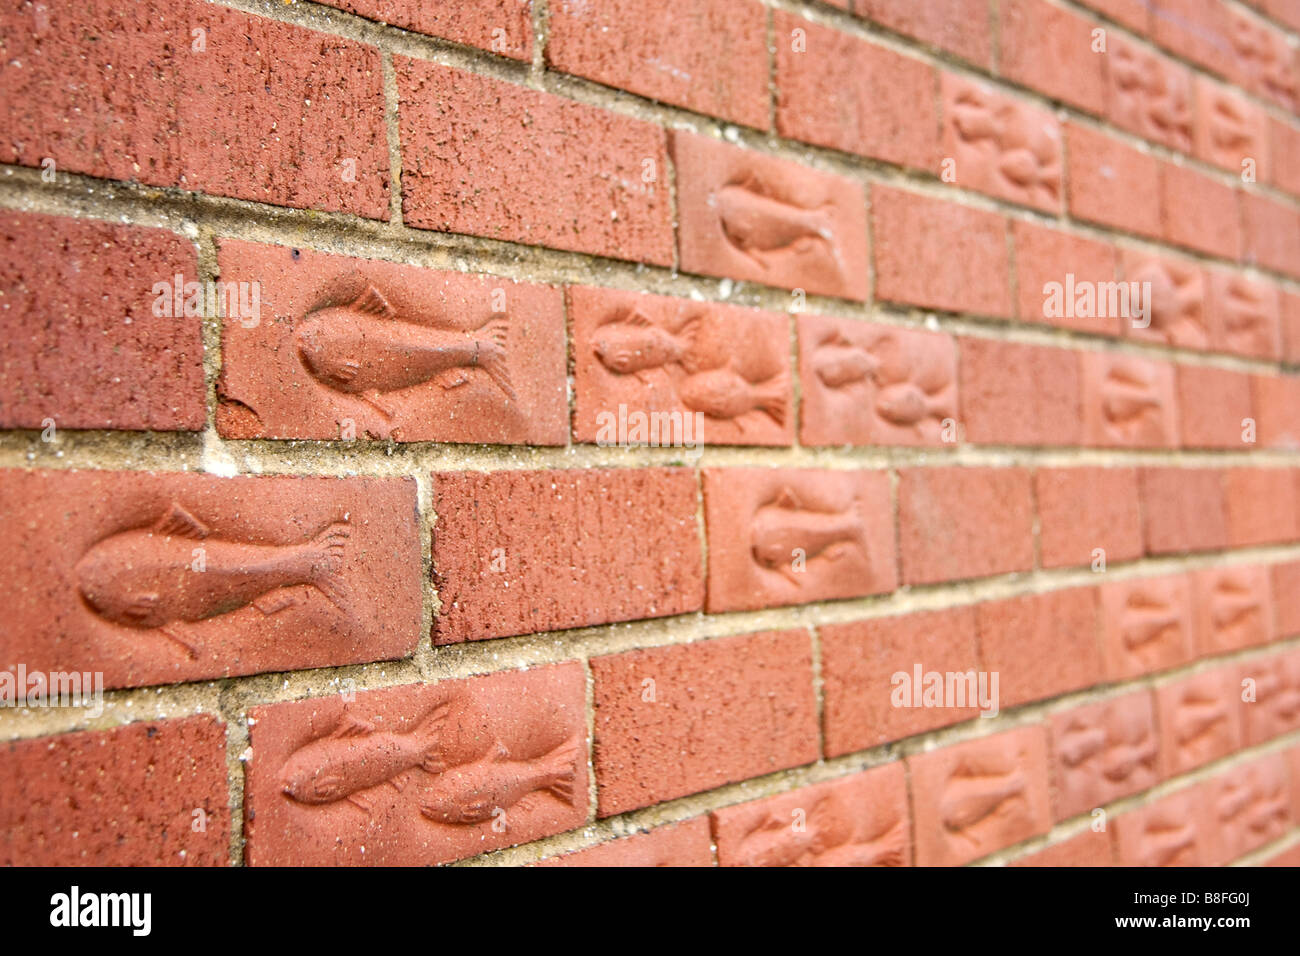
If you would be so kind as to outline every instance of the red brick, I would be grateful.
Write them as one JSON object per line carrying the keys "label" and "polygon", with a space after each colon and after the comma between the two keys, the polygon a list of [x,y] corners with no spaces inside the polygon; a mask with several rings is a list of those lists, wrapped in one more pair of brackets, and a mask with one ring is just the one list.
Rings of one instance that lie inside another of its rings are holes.
{"label": "red brick", "polygon": [[960,865],[1049,830],[1051,823],[1049,800],[1046,730],[1040,726],[1029,726],[908,757],[915,822],[917,866]]}
{"label": "red brick", "polygon": [[1258,18],[1233,7],[1226,7],[1231,30],[1227,34],[1230,40],[1229,51],[1235,56],[1229,78],[1239,86],[1292,112],[1300,111],[1300,66],[1295,47],[1285,32]]}
{"label": "red brick", "polygon": [[965,311],[988,316],[1011,317],[1013,307],[1010,290],[1006,219],[994,213],[877,185],[872,190],[877,299],[951,311]]}
{"label": "red brick", "polygon": [[[917,695],[924,693],[928,674],[948,675],[971,675],[978,681],[979,666],[974,611],[970,606],[821,626],[825,751],[832,758],[977,717],[981,710],[977,685],[965,680],[954,682],[952,698],[916,705]],[[966,694],[964,705],[957,707],[957,693]],[[922,675],[918,686],[916,675],[918,666]],[[992,685],[986,683],[986,690],[991,698]]]}
{"label": "red brick", "polygon": [[522,671],[515,670],[467,679],[408,685],[358,693],[351,702],[340,695],[252,707],[245,807],[248,864],[270,866],[374,865],[405,866],[447,862],[579,827],[588,819],[587,732],[585,718],[586,679],[582,666],[575,662]]}
{"label": "red brick", "polygon": [[[1040,323],[1100,334],[1115,335],[1120,333],[1121,316],[1109,314],[1109,308],[1077,309],[1078,294],[1072,298],[1066,295],[1066,288],[1080,288],[1082,283],[1093,283],[1094,291],[1117,280],[1118,253],[1112,245],[1031,223],[1017,220],[1012,223],[1018,291],[1018,316],[1022,321]],[[1053,294],[1060,292],[1059,309]]]}
{"label": "red brick", "polygon": [[709,547],[709,575],[707,609],[710,613],[796,604],[890,592],[898,585],[889,477],[885,472],[794,469],[729,468],[705,470],[703,479],[705,512]]}
{"label": "red brick", "polygon": [[991,65],[993,43],[989,9],[983,0],[932,0],[924,4],[909,0],[854,0],[854,12],[905,35],[950,52],[981,66]]}
{"label": "red brick", "polygon": [[[1145,33],[1149,30],[1151,5],[1149,0],[1079,0],[1083,5],[1089,7],[1126,26],[1141,33]],[[1115,33],[1108,30],[1108,37],[1113,38]]]}
{"label": "red brick", "polygon": [[403,160],[402,181],[404,222],[413,227],[481,236],[660,265],[672,265],[673,249],[663,130],[651,124],[563,98],[432,63],[395,57]]}
{"label": "red brick", "polygon": [[1027,702],[1053,697],[1097,683],[1102,678],[1097,591],[1090,586],[981,603],[976,607],[981,666],[987,671],[999,673],[1000,706],[1013,707]]}
{"label": "red brick", "polygon": [[1021,344],[990,339],[960,338],[962,421],[968,441],[986,444],[1046,446],[1080,444],[1082,433],[1081,381],[1079,355],[1073,350]]}
{"label": "red brick", "polygon": [[[196,0],[146,0],[130,4],[93,0],[80,4],[42,4],[42,19],[33,22],[31,8],[11,3],[0,17],[6,67],[0,80],[0,117],[9,134],[0,146],[0,161],[35,167],[52,157],[60,170],[294,207],[346,212],[387,220],[389,167],[379,50],[352,41]],[[205,50],[193,51],[193,30],[204,30]],[[346,162],[355,164],[355,181],[344,180]]]}
{"label": "red brick", "polygon": [[[964,467],[960,468],[911,468],[901,470],[898,501],[900,553],[903,581],[907,584],[927,584],[1031,569],[1033,562],[1032,517],[1030,472],[1017,468]],[[997,522],[987,521],[989,515],[998,515]]]}
{"label": "red brick", "polygon": [[1223,857],[1226,861],[1236,860],[1285,835],[1293,826],[1286,758],[1280,753],[1273,754],[1238,765],[1207,780],[1209,806],[1217,831]]}
{"label": "red brick", "polygon": [[1088,813],[1094,809],[1148,789],[1159,782],[1158,744],[1153,697],[1149,690],[1137,692],[1057,713],[1050,718],[1055,820],[1062,820]]}
{"label": "red brick", "polygon": [[701,816],[679,824],[662,826],[632,836],[614,840],[592,847],[544,860],[535,865],[546,867],[708,867],[714,865],[708,817]]}
{"label": "red brick", "polygon": [[1106,77],[1106,117],[1113,124],[1153,142],[1190,155],[1194,142],[1193,91],[1193,73],[1185,66],[1111,30],[1107,32],[1107,52],[1102,56]]}
{"label": "red brick", "polygon": [[1262,865],[1273,867],[1300,867],[1300,842],[1264,860]]}
{"label": "red brick", "polygon": [[1226,42],[1232,35],[1232,21],[1229,16],[1228,5],[1221,0],[1153,0],[1151,36],[1156,43],[1178,56],[1192,61],[1222,76],[1232,78],[1235,61],[1231,43]]}
{"label": "red brick", "polygon": [[1084,438],[1087,444],[1104,447],[1120,447],[1173,448],[1179,445],[1178,411],[1172,364],[1120,353],[1090,351],[1082,354]]}
{"label": "red brick", "polygon": [[1041,0],[1004,0],[999,7],[999,71],[1002,76],[1091,113],[1104,113],[1105,86],[1103,76],[1103,57],[1093,51],[1093,30],[1100,26],[1099,22]]}
{"label": "red brick", "polygon": [[1272,638],[1273,613],[1268,568],[1262,565],[1204,569],[1193,572],[1194,626],[1198,651],[1203,656],[1222,654],[1269,642]]}
{"label": "red brick", "polygon": [[1055,213],[1061,210],[1063,160],[1060,123],[1050,112],[995,91],[993,87],[950,72],[942,73],[943,132],[942,149],[946,161],[953,160],[956,184],[1003,199]]}
{"label": "red brick", "polygon": [[[517,283],[490,276],[448,272],[261,244],[222,240],[218,257],[222,282],[258,283],[264,317],[254,325],[232,312],[224,322],[217,426],[223,437],[326,439],[378,437],[400,441],[480,442],[565,445],[568,428],[563,302],[558,288]],[[410,357],[415,348],[460,349],[460,365],[453,352],[442,368],[412,369]],[[361,359],[378,373],[371,381],[335,378],[344,365]],[[499,356],[499,371],[476,368],[492,352]]]}
{"label": "red brick", "polygon": [[1279,639],[1283,639],[1300,636],[1300,560],[1271,565],[1272,593],[1274,597],[1275,613],[1275,634]]}
{"label": "red brick", "polygon": [[1104,830],[1087,829],[1073,837],[1012,861],[1009,865],[1015,867],[1105,867],[1114,865],[1110,838]]}
{"label": "red brick", "polygon": [[1272,283],[1217,269],[1211,270],[1208,301],[1214,338],[1213,347],[1221,351],[1274,361],[1282,357],[1281,332],[1281,299],[1279,287]]}
{"label": "red brick", "polygon": [[230,829],[226,776],[225,725],[208,714],[191,717],[131,724],[109,730],[84,731],[0,744],[0,866],[226,866]]}
{"label": "red brick", "polygon": [[1230,546],[1235,547],[1291,543],[1297,539],[1300,516],[1297,509],[1297,471],[1293,469],[1263,468],[1231,468],[1224,471],[1225,500]]}
{"label": "red brick", "polygon": [[48,418],[59,428],[110,428],[140,430],[198,430],[206,423],[201,316],[155,314],[160,299],[153,289],[155,282],[173,288],[176,274],[187,284],[197,280],[197,256],[193,244],[167,231],[26,213],[0,215],[0,427],[41,429]]}
{"label": "red brick", "polygon": [[1178,404],[1180,409],[1181,443],[1183,447],[1240,450],[1249,450],[1243,439],[1247,419],[1253,418],[1250,376],[1244,373],[1214,367],[1178,364],[1176,368]]}
{"label": "red brick", "polygon": [[1169,467],[1141,468],[1139,473],[1146,551],[1150,555],[1221,549],[1228,545],[1228,532],[1224,491],[1219,470]]}
{"label": "red brick", "polygon": [[1142,327],[1134,317],[1121,323],[1126,335],[1138,340],[1190,349],[1208,349],[1217,331],[1212,325],[1206,302],[1206,272],[1186,261],[1130,250],[1123,254],[1122,267],[1124,279],[1131,283],[1150,283],[1149,290],[1142,286],[1144,303],[1147,307],[1146,325]]}
{"label": "red brick", "polygon": [[671,144],[676,176],[680,264],[682,271],[746,280],[862,301],[868,292],[866,215],[863,187],[852,180],[728,144],[710,137],[678,130],[672,133]]}
{"label": "red brick", "polygon": [[1163,797],[1154,802],[1118,816],[1114,822],[1115,854],[1120,866],[1130,867],[1181,866],[1209,866],[1221,863],[1217,837],[1209,809],[1205,784],[1198,784]]}
{"label": "red brick", "polygon": [[1269,180],[1273,185],[1300,198],[1300,126],[1293,122],[1284,121],[1270,116],[1268,120],[1268,140],[1271,146],[1270,161],[1267,165]]}
{"label": "red brick", "polygon": [[1246,262],[1300,278],[1300,208],[1250,193],[1239,191],[1243,229],[1242,256]]}
{"label": "red brick", "polygon": [[756,128],[768,129],[768,62],[765,9],[757,0],[601,0],[579,3],[564,0],[549,8],[546,56],[549,67],[654,99]]}
{"label": "red brick", "polygon": [[1284,290],[1281,294],[1281,322],[1284,351],[1283,357],[1286,362],[1294,364],[1300,363],[1300,293],[1294,293]]}
{"label": "red brick", "polygon": [[442,607],[433,628],[434,643],[443,644],[684,613],[701,608],[703,587],[697,520],[697,494],[694,476],[688,469],[646,468],[433,473],[432,505],[437,517],[432,546],[433,574]]}
{"label": "red brick", "polygon": [[1258,6],[1275,19],[1295,30],[1300,31],[1300,7],[1296,7],[1291,0],[1263,0]]}
{"label": "red brick", "polygon": [[599,814],[607,816],[817,760],[818,738],[810,635],[804,629],[728,637],[593,658],[590,663],[594,681],[595,770],[599,788]]}
{"label": "red brick", "polygon": [[1238,258],[1243,248],[1237,202],[1237,190],[1194,170],[1170,163],[1160,163],[1160,172],[1162,236],[1166,242],[1230,260]]}
{"label": "red brick", "polygon": [[[782,314],[627,291],[570,286],[567,291],[568,311],[572,323],[575,403],[574,434],[579,442],[617,443],[787,445],[793,442],[794,420],[788,317]],[[651,421],[660,422],[656,437],[646,431]],[[620,408],[628,424],[619,436]],[[640,439],[634,427],[641,420]]]}
{"label": "red brick", "polygon": [[1257,375],[1252,377],[1253,388],[1252,393],[1253,407],[1257,424],[1257,441],[1263,448],[1300,449],[1300,378],[1289,375]]}
{"label": "red brick", "polygon": [[1107,135],[1070,123],[1066,127],[1069,173],[1068,201],[1070,213],[1080,218],[1147,236],[1159,236],[1161,232],[1160,185],[1160,165],[1156,159]]}
{"label": "red brick", "polygon": [[[933,170],[939,156],[939,122],[935,105],[936,71],[931,65],[856,37],[777,10],[773,14],[776,60],[776,127],[781,136],[918,169]],[[795,50],[794,30],[803,30],[802,49]]]}
{"label": "red brick", "polygon": [[1286,751],[1291,781],[1293,817],[1300,818],[1300,747],[1293,747]]}
{"label": "red brick", "polygon": [[1095,562],[1095,549],[1103,549],[1106,565],[1134,560],[1142,556],[1142,539],[1138,499],[1137,471],[1131,468],[1040,468],[1035,472],[1034,493],[1039,519],[1041,563],[1045,568],[1090,566]]}
{"label": "red brick", "polygon": [[946,334],[866,323],[856,320],[803,313],[797,320],[802,397],[800,442],[806,445],[938,445],[957,441],[957,350],[953,338]]}
{"label": "red brick", "polygon": [[0,521],[11,537],[0,555],[0,577],[8,581],[10,631],[0,638],[0,662],[24,661],[30,671],[103,671],[105,686],[114,688],[395,659],[412,654],[419,638],[422,602],[415,482],[407,478],[229,477],[181,473],[11,470],[0,472]]}
{"label": "red brick", "polygon": [[1220,759],[1240,749],[1242,742],[1238,688],[1235,682],[1236,666],[1228,665],[1158,687],[1156,691],[1162,774],[1166,778],[1183,774],[1212,761]]}
{"label": "red brick", "polygon": [[[1237,673],[1244,744],[1250,746],[1257,746],[1283,734],[1300,728],[1300,652],[1293,650],[1286,653],[1252,657],[1241,665]],[[1252,695],[1247,693],[1248,688],[1254,691]]]}
{"label": "red brick", "polygon": [[844,778],[806,787],[788,793],[714,811],[711,815],[720,866],[820,866],[841,867],[909,865],[912,854],[905,774],[902,762],[895,762]]}
{"label": "red brick", "polygon": [[1251,161],[1258,182],[1271,182],[1271,157],[1268,147],[1267,115],[1263,109],[1235,91],[1199,75],[1196,82],[1195,156],[1208,163],[1219,166],[1240,177],[1246,170],[1245,160]]}
{"label": "red brick", "polygon": [[[532,61],[532,35],[531,0],[460,0],[453,4],[432,4],[419,0],[322,0],[327,4],[367,18],[419,33],[442,38],[486,50],[518,60]],[[550,19],[553,31],[557,15],[553,12]]]}
{"label": "red brick", "polygon": [[1190,577],[1184,574],[1161,577],[1130,579],[1104,584],[1100,588],[1103,625],[1103,653],[1106,677],[1112,681],[1120,681],[1181,666],[1195,659]]}

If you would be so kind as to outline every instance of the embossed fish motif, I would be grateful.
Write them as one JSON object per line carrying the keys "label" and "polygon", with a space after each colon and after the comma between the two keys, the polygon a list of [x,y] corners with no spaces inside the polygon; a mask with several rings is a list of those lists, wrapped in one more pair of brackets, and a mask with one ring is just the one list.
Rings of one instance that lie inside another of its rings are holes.
{"label": "embossed fish motif", "polygon": [[1012,800],[1023,799],[1026,784],[1022,773],[1018,770],[999,775],[959,770],[951,779],[950,787],[941,803],[941,817],[946,828],[952,831],[964,831],[997,813]]}
{"label": "embossed fish motif", "polygon": [[679,396],[685,406],[693,411],[701,412],[709,418],[735,420],[736,425],[743,430],[739,417],[750,411],[763,411],[779,425],[785,424],[788,382],[784,374],[779,374],[761,383],[752,383],[733,370],[725,367],[696,373],[683,380],[679,387]]}
{"label": "embossed fish motif", "polygon": [[888,422],[902,427],[916,426],[929,419],[941,419],[954,417],[950,401],[946,396],[929,394],[915,382],[905,381],[886,386],[879,391],[876,400],[876,412]]}
{"label": "embossed fish motif", "polygon": [[323,805],[345,799],[368,813],[371,806],[364,792],[385,783],[400,792],[403,788],[402,775],[415,767],[434,774],[442,769],[439,756],[441,729],[449,707],[442,705],[429,712],[411,731],[400,733],[378,730],[374,725],[345,713],[332,732],[305,745],[292,754],[281,769],[281,790],[289,798],[306,805]]}
{"label": "embossed fish motif", "polygon": [[1145,419],[1150,411],[1160,406],[1160,400],[1156,395],[1150,382],[1121,366],[1110,370],[1103,387],[1103,410],[1107,419],[1118,428],[1135,427]]}
{"label": "embossed fish motif", "polygon": [[1212,606],[1213,623],[1216,629],[1223,630],[1237,628],[1245,624],[1260,611],[1259,600],[1249,588],[1232,581],[1224,581],[1216,590]]}
{"label": "embossed fish motif", "polygon": [[[83,555],[74,568],[81,595],[88,606],[103,619],[139,630],[158,630],[197,658],[197,651],[185,633],[185,625],[229,613],[251,604],[268,616],[296,602],[282,590],[301,585],[314,587],[346,614],[350,593],[341,575],[350,531],[347,520],[331,523],[309,541],[295,545],[261,545],[210,538],[210,529],[175,502],[153,527],[123,531],[102,540]],[[202,571],[195,568],[197,549],[202,548]]]}
{"label": "embossed fish motif", "polygon": [[843,551],[858,549],[863,556],[869,557],[866,529],[856,510],[856,502],[841,512],[820,511],[805,507],[791,489],[784,487],[774,501],[759,508],[752,523],[751,550],[755,561],[763,568],[781,574],[794,584],[802,584],[801,575],[793,571],[792,560],[798,548],[808,561],[821,556],[834,559]]}
{"label": "embossed fish motif", "polygon": [[1141,604],[1130,601],[1128,611],[1124,618],[1123,631],[1123,641],[1126,647],[1131,650],[1144,646],[1163,637],[1168,630],[1179,623],[1179,617],[1166,604]]}
{"label": "embossed fish motif", "polygon": [[534,791],[545,792],[568,804],[576,806],[577,796],[574,789],[578,748],[576,740],[569,740],[542,756],[530,761],[511,760],[505,747],[498,742],[490,754],[471,764],[447,769],[440,776],[437,783],[422,801],[421,812],[427,819],[446,824],[478,824],[491,819],[495,812],[515,805]]}
{"label": "embossed fish motif", "polygon": [[1060,756],[1065,766],[1070,767],[1078,766],[1104,750],[1106,739],[1105,731],[1100,728],[1092,727],[1072,726],[1064,733],[1060,746]]}
{"label": "embossed fish motif", "polygon": [[1109,749],[1103,759],[1102,775],[1114,782],[1120,782],[1128,779],[1139,766],[1151,767],[1154,763],[1157,753],[1157,746],[1155,740],[1149,737],[1145,741],[1131,744],[1118,744]]}
{"label": "embossed fish motif", "polygon": [[1181,747],[1203,738],[1214,731],[1219,723],[1227,718],[1222,703],[1216,700],[1191,698],[1185,701],[1177,717],[1176,740]]}
{"label": "embossed fish motif", "polygon": [[434,328],[401,319],[378,290],[369,285],[352,303],[319,309],[307,314],[295,330],[300,359],[311,375],[327,388],[362,399],[390,419],[396,413],[385,394],[436,380],[447,389],[467,383],[469,371],[481,368],[511,401],[516,401],[506,363],[507,318],[495,317],[471,334]]}
{"label": "embossed fish motif", "polygon": [[864,348],[855,346],[840,334],[836,333],[822,341],[814,352],[812,366],[815,374],[828,388],[839,389],[862,382],[873,376],[880,366],[879,360]]}
{"label": "embossed fish motif", "polygon": [[645,382],[644,372],[673,365],[689,365],[701,317],[697,315],[686,318],[677,328],[670,330],[655,324],[642,311],[634,310],[622,319],[601,325],[594,336],[593,350],[602,365],[610,371],[619,374],[632,375]]}
{"label": "embossed fish motif", "polygon": [[1172,824],[1160,822],[1150,825],[1147,829],[1144,842],[1149,848],[1149,855],[1153,860],[1153,865],[1161,866],[1172,862],[1184,851],[1194,846],[1196,839],[1195,831],[1190,824]]}
{"label": "embossed fish motif", "polygon": [[820,248],[828,255],[839,272],[843,272],[838,249],[835,243],[831,213],[833,202],[828,201],[815,208],[805,208],[776,198],[751,175],[722,187],[714,197],[722,231],[731,245],[766,270],[772,256]]}

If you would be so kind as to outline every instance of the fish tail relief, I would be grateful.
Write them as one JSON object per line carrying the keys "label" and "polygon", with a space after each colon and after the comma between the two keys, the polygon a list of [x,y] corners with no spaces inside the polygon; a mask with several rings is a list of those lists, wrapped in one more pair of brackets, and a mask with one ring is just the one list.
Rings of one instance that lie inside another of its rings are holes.
{"label": "fish tail relief", "polygon": [[576,772],[575,764],[578,754],[577,741],[569,740],[542,758],[546,761],[548,782],[544,790],[561,800],[573,806],[577,806],[577,795],[574,787]]}
{"label": "fish tail relief", "polygon": [[787,414],[787,394],[788,380],[784,374],[779,374],[758,387],[757,396],[757,407],[772,418],[778,426],[784,426]]}
{"label": "fish tail relief", "polygon": [[415,732],[424,745],[420,767],[430,774],[439,774],[447,768],[442,755],[442,749],[445,719],[449,711],[449,704],[444,704],[438,706],[422,719]]}
{"label": "fish tail relief", "polygon": [[482,368],[512,402],[517,401],[517,396],[511,383],[507,363],[507,349],[508,317],[499,315],[490,320],[477,331],[475,365]]}
{"label": "fish tail relief", "polygon": [[678,362],[687,372],[694,372],[699,370],[701,366],[700,357],[698,353],[700,332],[703,322],[703,316],[697,313],[689,316],[671,332],[676,343],[679,357]]}
{"label": "fish tail relief", "polygon": [[347,520],[331,522],[311,541],[313,575],[311,583],[341,611],[348,614],[351,603],[350,588],[342,577],[347,549],[352,533]]}

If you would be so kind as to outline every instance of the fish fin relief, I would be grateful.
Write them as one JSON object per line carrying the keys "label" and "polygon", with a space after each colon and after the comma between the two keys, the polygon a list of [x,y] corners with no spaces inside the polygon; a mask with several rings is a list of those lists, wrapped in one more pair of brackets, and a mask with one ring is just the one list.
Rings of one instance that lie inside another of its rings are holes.
{"label": "fish fin relief", "polygon": [[350,794],[345,798],[346,802],[350,803],[360,809],[368,816],[372,814],[372,805],[362,791]]}
{"label": "fish fin relief", "polygon": [[187,631],[184,625],[177,622],[173,622],[158,628],[158,632],[183,648],[191,659],[198,659],[197,647],[187,635]]}
{"label": "fish fin relief", "polygon": [[419,767],[428,773],[437,774],[446,770],[447,766],[442,754],[442,741],[445,721],[451,704],[445,703],[435,708],[420,721],[414,732],[425,738],[425,746]]}
{"label": "fish fin relief", "polygon": [[352,305],[357,310],[366,314],[381,318],[396,319],[397,316],[384,296],[372,285],[368,285],[358,296]]}
{"label": "fish fin relief", "polygon": [[577,795],[575,791],[576,763],[578,755],[578,746],[575,739],[570,739],[553,750],[542,758],[545,762],[553,778],[544,790],[564,802],[572,806],[577,806]]}
{"label": "fish fin relief", "polygon": [[617,324],[622,323],[642,327],[654,327],[654,324],[648,316],[638,308],[635,308],[624,317],[608,324]]}
{"label": "fish fin relief", "polygon": [[803,579],[801,574],[795,571],[791,564],[782,563],[774,569],[793,585],[801,588],[803,584]]}
{"label": "fish fin relief", "polygon": [[352,591],[342,576],[352,529],[346,520],[332,522],[316,535],[309,546],[313,550],[312,579],[309,583],[316,588],[345,615],[350,614],[352,602]]}
{"label": "fish fin relief", "polygon": [[281,589],[261,596],[252,602],[253,606],[265,616],[270,616],[300,603],[300,596],[288,589]]}
{"label": "fish fin relief", "polygon": [[133,621],[138,622],[138,626],[143,624],[153,612],[159,601],[159,594],[155,592],[144,592],[135,595],[130,604],[124,611],[124,616]]}
{"label": "fish fin relief", "polygon": [[787,404],[786,390],[789,382],[783,372],[760,386],[757,393],[757,409],[766,414],[779,426],[785,427]]}
{"label": "fish fin relief", "polygon": [[338,723],[328,736],[337,739],[343,739],[367,736],[375,732],[375,724],[357,717],[345,711],[340,718]]}
{"label": "fish fin relief", "polygon": [[783,486],[773,503],[776,507],[789,510],[805,510],[804,506],[792,488],[788,486]]}
{"label": "fish fin relief", "polygon": [[441,387],[448,390],[462,386],[469,382],[469,377],[465,370],[459,367],[446,370],[437,374],[433,380],[438,383]]}
{"label": "fish fin relief", "polygon": [[383,394],[376,389],[371,389],[357,396],[377,411],[387,420],[391,420],[396,413],[395,407],[384,398]]}
{"label": "fish fin relief", "polygon": [[510,379],[507,363],[508,318],[502,314],[494,317],[476,331],[476,341],[475,366],[483,369],[511,402],[517,402],[517,396]]}
{"label": "fish fin relief", "polygon": [[166,536],[175,536],[202,539],[210,534],[210,529],[184,509],[179,503],[173,502],[169,511],[160,518],[153,528],[154,533]]}

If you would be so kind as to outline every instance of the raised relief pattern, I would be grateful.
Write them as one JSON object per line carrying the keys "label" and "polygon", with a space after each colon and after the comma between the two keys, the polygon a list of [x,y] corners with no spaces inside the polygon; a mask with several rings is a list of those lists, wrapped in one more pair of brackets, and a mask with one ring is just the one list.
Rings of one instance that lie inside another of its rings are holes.
{"label": "raised relief pattern", "polygon": [[790,265],[790,260],[806,257],[815,259],[836,278],[844,276],[844,264],[834,230],[832,200],[816,208],[806,208],[784,198],[778,190],[761,179],[757,173],[748,171],[730,181],[716,192],[714,200],[720,228],[729,246],[750,261],[762,272]]}
{"label": "raised relief pattern", "polygon": [[822,510],[805,504],[791,487],[786,486],[772,499],[760,506],[755,513],[751,527],[751,551],[756,564],[767,571],[781,575],[795,585],[802,586],[805,574],[812,573],[823,563],[833,563],[853,556],[870,567],[870,552],[866,528],[859,512],[859,503],[856,497],[849,506],[837,511]]}
{"label": "raised relief pattern", "polygon": [[958,182],[969,187],[1035,206],[1054,209],[1061,199],[1061,146],[1059,128],[1051,116],[1008,99],[997,97],[973,83],[949,82],[946,94],[948,116],[951,124],[949,141],[956,160]]}
{"label": "raised relief pattern", "polygon": [[778,809],[757,816],[746,825],[737,850],[737,856],[751,866],[774,867],[816,866],[891,867],[906,865],[907,841],[907,824],[905,819],[891,815],[888,819],[871,821],[866,825],[855,825],[855,807],[840,794],[832,793],[819,797],[807,810],[805,820],[795,821],[791,814]]}
{"label": "raised relief pattern", "polygon": [[1110,81],[1110,117],[1117,123],[1149,139],[1184,152],[1190,152],[1192,148],[1191,82],[1187,74],[1161,58],[1129,43],[1114,42],[1107,62]]}

